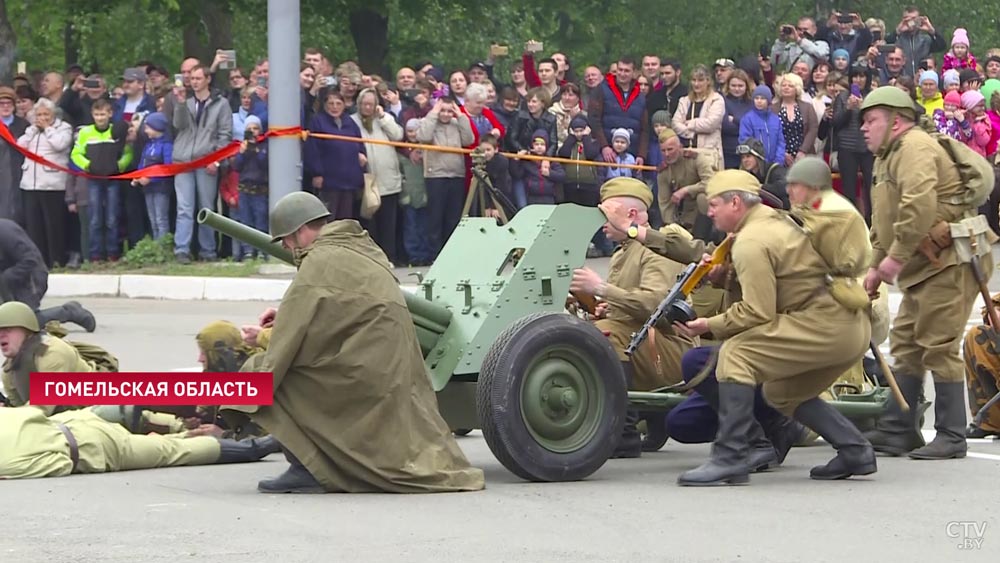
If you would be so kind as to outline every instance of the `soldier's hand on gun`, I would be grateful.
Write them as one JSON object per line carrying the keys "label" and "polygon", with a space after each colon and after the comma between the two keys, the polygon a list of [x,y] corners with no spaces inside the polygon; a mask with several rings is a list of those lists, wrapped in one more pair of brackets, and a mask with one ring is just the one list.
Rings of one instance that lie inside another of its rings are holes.
{"label": "soldier's hand on gun", "polygon": [[267,308],[258,318],[260,328],[267,328],[273,325],[277,313],[277,309],[273,308]]}
{"label": "soldier's hand on gun", "polygon": [[594,313],[593,318],[597,319],[601,319],[606,317],[608,311],[609,305],[606,301],[601,301],[596,305]]}
{"label": "soldier's hand on gun", "polygon": [[675,322],[673,326],[676,332],[687,337],[691,338],[702,335],[709,332],[708,322],[708,318],[701,318],[685,323]]}
{"label": "soldier's hand on gun", "polygon": [[574,271],[570,287],[570,292],[591,295],[596,294],[600,286],[604,283],[602,278],[595,272],[587,268],[579,268]]}

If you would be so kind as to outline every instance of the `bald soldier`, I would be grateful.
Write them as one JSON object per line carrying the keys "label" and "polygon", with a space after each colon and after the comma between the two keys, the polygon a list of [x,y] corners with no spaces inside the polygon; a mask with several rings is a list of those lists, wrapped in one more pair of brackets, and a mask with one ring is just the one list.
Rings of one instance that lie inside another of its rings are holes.
{"label": "bald soldier", "polygon": [[827,389],[840,375],[861,361],[870,340],[870,325],[864,321],[865,310],[842,305],[823,285],[830,268],[804,231],[778,212],[761,204],[759,180],[743,170],[725,170],[715,175],[707,184],[708,214],[717,229],[734,236],[731,256],[733,271],[742,284],[742,299],[717,316],[674,324],[678,331],[694,336],[709,335],[722,340],[717,367],[719,406],[719,429],[708,462],[681,475],[678,482],[682,487],[748,483],[750,470],[748,433],[752,425],[755,386],[762,383],[764,397],[773,407],[817,432],[837,450],[837,456],[826,465],[812,468],[810,476],[815,479],[839,479],[876,472],[875,452],[853,424],[817,395]]}
{"label": "bald soldier", "polygon": [[666,129],[659,134],[660,148],[663,158],[663,168],[657,175],[659,207],[664,224],[679,224],[698,238],[706,238],[701,231],[699,217],[704,218],[705,211],[704,196],[706,182],[721,168],[717,151],[706,149],[683,149],[680,139],[672,129]]}
{"label": "bald soldier", "polygon": [[0,408],[0,479],[19,479],[68,476],[73,473],[101,473],[176,466],[251,462],[264,458],[271,450],[266,444],[271,438],[241,441],[203,437],[186,438],[180,434],[165,436],[156,434],[134,435],[117,423],[106,421],[89,409],[72,410],[49,416],[40,407],[27,406],[14,408]]}
{"label": "bald soldier", "polygon": [[356,220],[327,221],[330,214],[320,199],[304,191],[282,197],[270,214],[271,237],[293,253],[298,270],[273,319],[273,330],[265,352],[253,356],[242,369],[273,373],[274,405],[232,409],[249,411],[252,420],[279,440],[291,465],[281,476],[259,482],[258,491],[271,493],[378,492],[419,493],[481,490],[485,487],[483,471],[471,467],[440,414],[406,302],[385,255]]}
{"label": "bald soldier", "polygon": [[[964,371],[959,352],[964,331],[978,293],[978,285],[970,266],[962,263],[951,237],[950,224],[976,216],[977,210],[965,200],[966,188],[953,160],[942,146],[917,124],[918,112],[909,96],[890,85],[873,90],[861,104],[862,129],[868,149],[876,155],[875,170],[876,183],[872,191],[872,238],[875,254],[865,280],[865,288],[873,295],[883,283],[898,286],[903,298],[889,335],[894,369],[902,394],[909,405],[916,405],[921,394],[926,371],[930,371],[935,385],[935,438],[926,445],[916,423],[916,408],[904,412],[894,397],[890,398],[887,415],[881,417],[877,429],[867,435],[877,450],[892,455],[908,454],[910,458],[925,460],[964,458],[967,452]],[[978,245],[985,253],[980,259],[986,279],[990,278],[993,262],[989,249],[998,237],[988,228]]]}
{"label": "bald soldier", "polygon": [[[683,269],[682,265],[654,253],[628,235],[632,230],[621,231],[606,223],[602,229],[609,239],[620,244],[612,256],[607,281],[588,268],[577,269],[573,274],[570,289],[573,294],[594,296],[601,300],[595,315],[597,327],[606,332],[622,363],[628,390],[647,391],[679,382],[681,356],[698,343],[699,339],[677,334],[667,322],[656,328],[656,333],[629,359],[624,352],[633,334],[639,331],[670,289]],[[600,191],[601,202],[615,199],[624,210],[632,227],[648,227],[648,210],[653,202],[652,192],[642,181],[631,178],[615,178],[603,184]],[[626,415],[626,426],[615,457],[639,457],[641,453],[641,439],[636,426],[639,416],[637,411],[629,410]]]}

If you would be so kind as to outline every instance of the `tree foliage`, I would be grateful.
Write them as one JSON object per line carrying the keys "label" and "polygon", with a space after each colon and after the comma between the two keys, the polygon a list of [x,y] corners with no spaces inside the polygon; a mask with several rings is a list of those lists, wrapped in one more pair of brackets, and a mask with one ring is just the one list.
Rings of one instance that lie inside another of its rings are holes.
{"label": "tree foliage", "polygon": [[[528,38],[545,42],[544,53],[567,52],[578,70],[591,63],[605,66],[624,53],[637,57],[650,52],[681,59],[685,66],[756,53],[762,43],[772,42],[781,23],[794,22],[799,15],[835,8],[884,19],[891,30],[900,18],[902,4],[888,0],[765,0],[737,5],[729,0],[578,0],[511,0],[496,3],[441,0],[301,0],[301,45],[321,48],[335,64],[348,60],[360,60],[367,72],[384,72],[427,59],[444,68],[466,68],[472,61],[486,58],[490,43],[510,44],[513,59]],[[73,61],[102,72],[116,72],[147,58],[175,70],[186,53],[208,57],[215,48],[235,48],[242,66],[267,56],[267,0],[45,0],[5,0],[7,16],[18,37],[14,60],[28,62],[29,69],[61,69]],[[947,0],[923,0],[919,4],[948,42],[956,25],[967,28],[977,56],[1000,43],[1000,20],[989,4]],[[384,35],[350,27],[375,21],[387,28]]]}

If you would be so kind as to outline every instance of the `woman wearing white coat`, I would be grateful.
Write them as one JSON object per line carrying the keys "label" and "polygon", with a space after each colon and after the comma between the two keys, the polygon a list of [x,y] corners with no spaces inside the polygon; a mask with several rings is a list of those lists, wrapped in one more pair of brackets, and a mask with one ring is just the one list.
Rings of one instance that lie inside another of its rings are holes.
{"label": "woman wearing white coat", "polygon": [[[381,197],[381,204],[374,216],[365,226],[393,264],[397,262],[396,246],[399,197],[402,186],[402,177],[395,148],[389,145],[366,143],[367,164],[369,173],[373,175]],[[382,108],[376,90],[368,88],[362,91],[357,98],[357,112],[350,117],[358,123],[363,138],[386,141],[401,141],[403,137],[403,129],[395,120],[393,115]]]}
{"label": "woman wearing white coat", "polygon": [[[22,168],[21,186],[26,231],[43,256],[48,268],[66,264],[66,229],[68,221],[65,193],[67,174],[57,169],[25,159]],[[73,139],[72,126],[56,117],[56,108],[53,102],[41,97],[28,115],[28,121],[32,124],[18,140],[19,145],[53,163],[64,167],[68,165]]]}

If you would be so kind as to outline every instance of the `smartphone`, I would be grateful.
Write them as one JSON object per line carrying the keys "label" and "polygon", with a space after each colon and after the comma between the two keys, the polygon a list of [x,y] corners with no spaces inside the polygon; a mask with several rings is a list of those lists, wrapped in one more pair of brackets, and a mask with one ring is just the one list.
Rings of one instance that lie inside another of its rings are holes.
{"label": "smartphone", "polygon": [[17,63],[17,66],[16,73],[20,75],[24,75],[27,74],[26,69],[26,62],[22,61]]}
{"label": "smartphone", "polygon": [[236,67],[236,50],[224,50],[220,53],[226,58],[220,62],[219,68],[228,70]]}
{"label": "smartphone", "polygon": [[840,14],[837,18],[838,23],[846,24],[848,23],[852,23],[854,18],[850,15]]}
{"label": "smartphone", "polygon": [[262,88],[266,87],[267,83],[267,79],[264,77],[257,77],[256,82],[257,86]]}
{"label": "smartphone", "polygon": [[174,77],[174,86],[177,88],[182,88],[184,87],[183,76],[182,74],[175,74]]}
{"label": "smartphone", "polygon": [[321,84],[326,87],[332,87],[337,86],[337,78],[334,76],[326,76],[321,79]]}
{"label": "smartphone", "polygon": [[859,86],[855,84],[851,86],[851,95],[859,98],[863,97]]}
{"label": "smartphone", "polygon": [[93,79],[84,79],[83,82],[83,88],[93,89],[100,88],[101,85],[99,80]]}
{"label": "smartphone", "polygon": [[880,30],[873,30],[872,33],[873,41],[881,41],[882,39],[882,31]]}
{"label": "smartphone", "polygon": [[535,53],[540,52],[542,51],[544,47],[542,42],[537,42],[537,43],[527,46],[526,49],[530,52]]}
{"label": "smartphone", "polygon": [[770,52],[769,47],[766,43],[762,43],[760,47],[759,52],[760,57],[764,60],[768,60]]}
{"label": "smartphone", "polygon": [[878,46],[879,53],[887,54],[893,52],[896,48],[896,44],[885,44]]}
{"label": "smartphone", "polygon": [[490,52],[493,57],[499,57],[508,56],[509,52],[509,46],[503,45],[493,45]]}

